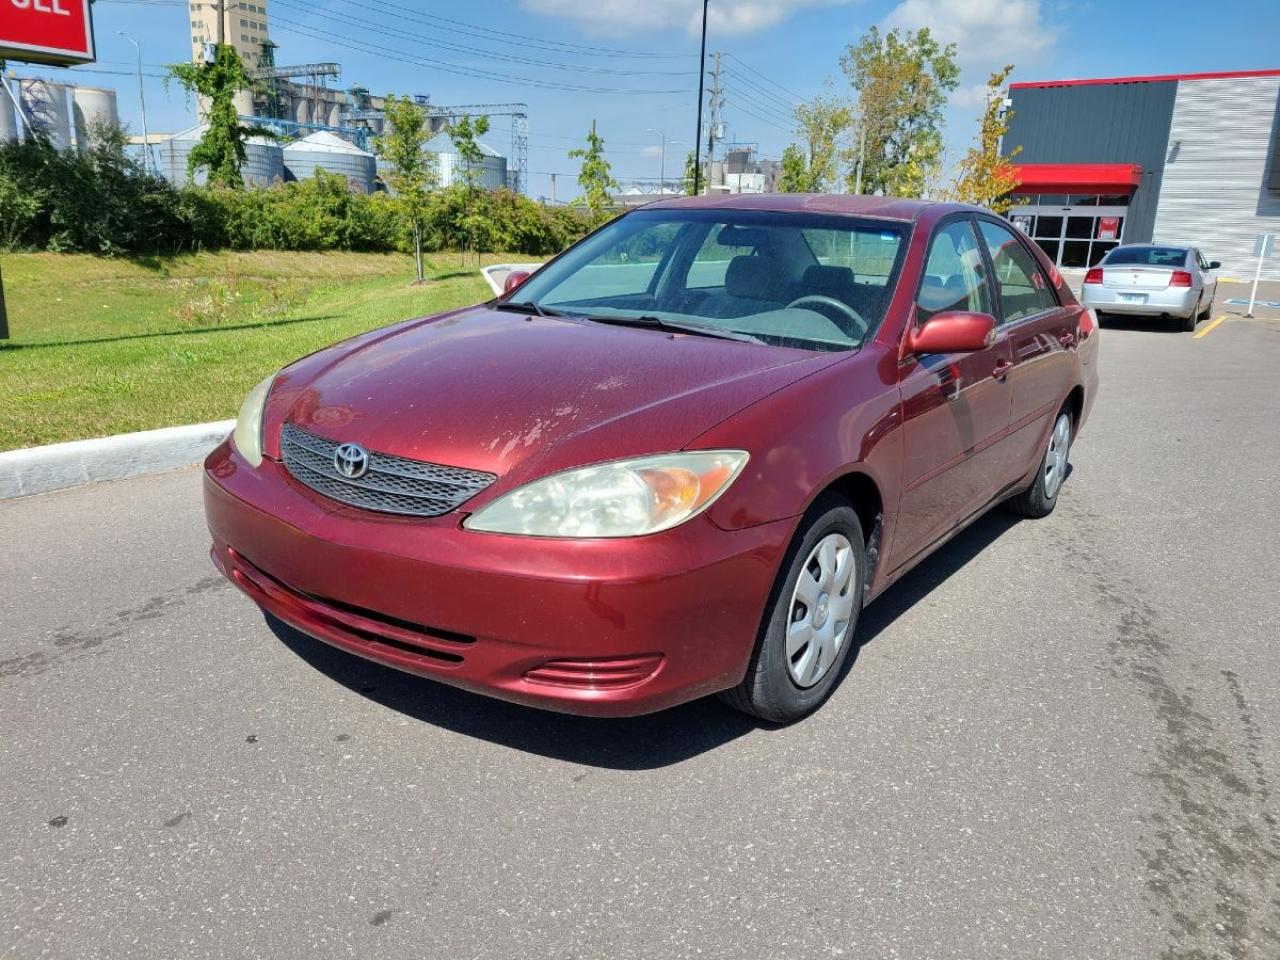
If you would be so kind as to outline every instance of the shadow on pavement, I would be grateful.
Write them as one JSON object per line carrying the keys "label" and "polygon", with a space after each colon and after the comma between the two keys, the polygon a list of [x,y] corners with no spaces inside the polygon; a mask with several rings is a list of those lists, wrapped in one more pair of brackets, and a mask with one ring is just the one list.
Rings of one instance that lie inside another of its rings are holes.
{"label": "shadow on pavement", "polygon": [[338,315],[319,315],[263,322],[200,327],[130,334],[113,337],[89,338],[77,340],[24,342],[0,342],[0,350],[29,350],[79,346],[135,340],[143,340],[182,336],[209,334],[278,327],[336,319]]}
{"label": "shadow on pavement", "polygon": [[[507,703],[407,674],[354,656],[306,635],[268,614],[264,618],[269,629],[291,650],[312,667],[351,690],[415,720],[519,750],[581,765],[620,770],[654,769],[678,763],[732,741],[752,731],[776,729],[770,724],[752,719],[709,697],[650,716],[610,720],[567,716]],[[979,520],[891,588],[865,610],[858,632],[858,648],[847,661],[843,673],[847,674],[863,646],[875,639],[900,617],[1018,522],[1017,518],[998,509]]]}
{"label": "shadow on pavement", "polygon": [[[1099,324],[1103,329],[1126,330],[1142,332],[1185,334],[1181,328],[1182,320],[1176,317],[1153,317],[1132,315],[1104,314],[1099,316]],[[1198,329],[1209,321],[1201,321],[1196,325]]]}

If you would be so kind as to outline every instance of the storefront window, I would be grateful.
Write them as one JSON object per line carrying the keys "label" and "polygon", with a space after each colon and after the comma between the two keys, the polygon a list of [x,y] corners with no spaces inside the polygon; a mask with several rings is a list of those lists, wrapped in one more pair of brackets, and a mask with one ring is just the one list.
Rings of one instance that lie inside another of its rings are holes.
{"label": "storefront window", "polygon": [[1090,245],[1088,241],[1068,240],[1062,244],[1062,253],[1060,266],[1069,268],[1086,267],[1088,263]]}

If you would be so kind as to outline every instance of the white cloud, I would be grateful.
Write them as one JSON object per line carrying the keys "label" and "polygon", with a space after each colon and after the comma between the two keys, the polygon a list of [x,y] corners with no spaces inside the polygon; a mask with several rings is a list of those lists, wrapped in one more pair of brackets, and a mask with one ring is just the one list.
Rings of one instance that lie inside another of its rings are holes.
{"label": "white cloud", "polygon": [[964,106],[980,105],[984,98],[982,91],[988,74],[1010,63],[1024,68],[1032,65],[1057,43],[1057,30],[1046,23],[1041,0],[904,0],[885,17],[885,26],[915,30],[926,26],[939,41],[957,43],[957,61],[961,68],[963,85],[953,96],[954,103]]}
{"label": "white cloud", "polygon": [[[594,34],[616,34],[627,32],[683,29],[690,35],[700,34],[702,3],[696,0],[566,0],[522,0],[522,6],[534,12],[563,18]],[[803,9],[847,4],[854,0],[740,0],[730,4],[711,4],[708,15],[708,30],[718,35],[752,33],[777,24]]]}

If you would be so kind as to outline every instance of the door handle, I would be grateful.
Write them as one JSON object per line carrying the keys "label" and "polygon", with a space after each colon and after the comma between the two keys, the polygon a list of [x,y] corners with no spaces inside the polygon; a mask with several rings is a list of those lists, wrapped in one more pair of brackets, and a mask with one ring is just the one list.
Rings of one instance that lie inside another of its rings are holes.
{"label": "door handle", "polygon": [[1060,344],[1065,348],[1069,348],[1075,344],[1075,336],[1069,332],[1062,334],[1059,338]]}
{"label": "door handle", "polygon": [[1002,359],[997,362],[993,371],[993,377],[998,380],[1003,380],[1013,368],[1013,364],[1009,360]]}

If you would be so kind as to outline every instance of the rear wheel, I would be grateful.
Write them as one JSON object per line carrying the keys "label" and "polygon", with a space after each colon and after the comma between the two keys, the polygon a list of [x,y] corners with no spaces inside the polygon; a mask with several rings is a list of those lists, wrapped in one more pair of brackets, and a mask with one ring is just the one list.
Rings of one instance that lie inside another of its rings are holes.
{"label": "rear wheel", "polygon": [[1034,480],[1026,490],[1006,502],[1013,512],[1025,517],[1040,518],[1048,516],[1056,505],[1056,499],[1068,471],[1070,447],[1072,436],[1072,418],[1069,410],[1063,408],[1055,421],[1041,465]]}
{"label": "rear wheel", "polygon": [[865,543],[857,514],[843,497],[824,495],[811,509],[784,559],[743,683],[720,696],[740,711],[777,723],[793,722],[813,712],[823,703],[837,683],[850,654],[861,609],[867,564]]}
{"label": "rear wheel", "polygon": [[1192,332],[1195,330],[1198,320],[1202,314],[1202,305],[1201,301],[1197,301],[1195,308],[1187,317],[1182,319],[1181,328],[1184,332]]}

